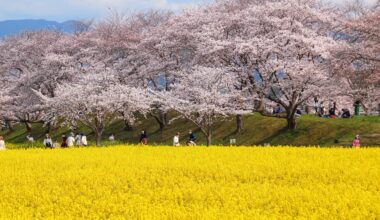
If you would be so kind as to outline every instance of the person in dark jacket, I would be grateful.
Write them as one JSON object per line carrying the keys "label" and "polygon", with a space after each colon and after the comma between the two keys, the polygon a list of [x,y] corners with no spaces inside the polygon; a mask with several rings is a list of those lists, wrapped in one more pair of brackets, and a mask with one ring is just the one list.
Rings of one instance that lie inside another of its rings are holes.
{"label": "person in dark jacket", "polygon": [[62,140],[61,147],[64,148],[68,147],[67,140],[67,136],[66,135],[62,135]]}
{"label": "person in dark jacket", "polygon": [[351,116],[351,114],[349,110],[347,109],[342,109],[342,113],[343,112],[341,116],[343,118],[350,118]]}
{"label": "person in dark jacket", "polygon": [[195,146],[196,144],[196,137],[194,133],[194,131],[193,133],[190,129],[189,134],[189,140],[187,141],[187,145],[190,146]]}
{"label": "person in dark jacket", "polygon": [[140,137],[140,144],[147,145],[148,143],[148,141],[146,131],[142,131]]}

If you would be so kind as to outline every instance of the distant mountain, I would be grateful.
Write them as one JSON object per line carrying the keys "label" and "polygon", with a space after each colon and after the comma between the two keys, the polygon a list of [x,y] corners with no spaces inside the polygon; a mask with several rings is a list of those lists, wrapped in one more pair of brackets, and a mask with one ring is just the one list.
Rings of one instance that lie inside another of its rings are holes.
{"label": "distant mountain", "polygon": [[24,20],[10,20],[0,21],[0,38],[5,36],[12,35],[25,31],[41,30],[45,29],[58,30],[69,33],[73,31],[73,27],[77,21],[72,20],[60,23],[55,21],[51,21],[40,19],[36,20],[32,19],[26,19]]}

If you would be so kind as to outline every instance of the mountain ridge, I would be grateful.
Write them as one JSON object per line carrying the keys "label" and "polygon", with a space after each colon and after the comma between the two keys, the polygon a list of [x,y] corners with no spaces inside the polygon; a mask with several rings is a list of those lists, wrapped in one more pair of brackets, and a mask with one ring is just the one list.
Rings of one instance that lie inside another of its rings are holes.
{"label": "mountain ridge", "polygon": [[73,31],[73,27],[77,21],[73,20],[63,21],[65,22],[60,22],[42,19],[22,19],[18,20],[6,20],[0,21],[0,38],[17,34],[24,31],[33,31],[49,29],[55,30],[59,30],[67,33],[71,33]]}

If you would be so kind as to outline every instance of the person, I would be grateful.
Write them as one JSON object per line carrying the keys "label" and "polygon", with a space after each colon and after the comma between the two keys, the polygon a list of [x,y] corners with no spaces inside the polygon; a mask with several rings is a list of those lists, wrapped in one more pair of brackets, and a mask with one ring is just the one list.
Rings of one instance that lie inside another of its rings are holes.
{"label": "person", "polygon": [[193,133],[190,129],[189,134],[189,139],[187,143],[188,146],[195,146],[196,144],[196,137],[194,133],[194,131]]}
{"label": "person", "polygon": [[318,103],[318,110],[317,115],[320,117],[324,117],[324,113],[326,113],[324,111],[325,107],[324,106],[324,102],[322,101]]}
{"label": "person", "polygon": [[147,145],[148,141],[146,131],[142,131],[140,137],[140,144]]}
{"label": "person", "polygon": [[62,140],[61,147],[64,148],[68,147],[67,140],[67,136],[66,135],[62,135]]}
{"label": "person", "polygon": [[56,140],[53,144],[53,148],[59,148],[60,146],[59,142]]}
{"label": "person", "polygon": [[33,136],[29,133],[26,137],[27,141],[31,143],[35,142],[34,141],[34,140]]}
{"label": "person", "polygon": [[86,135],[82,133],[81,136],[81,145],[83,146],[87,146],[88,145],[87,140],[87,139]]}
{"label": "person", "polygon": [[5,150],[6,149],[5,142],[3,136],[0,136],[0,150]]}
{"label": "person", "polygon": [[360,139],[359,135],[356,135],[356,136],[352,143],[352,147],[355,148],[360,148]]}
{"label": "person", "polygon": [[68,147],[73,147],[75,142],[75,138],[73,137],[74,135],[72,132],[67,139],[67,143]]}
{"label": "person", "polygon": [[342,113],[343,112],[341,116],[341,118],[350,118],[351,116],[351,114],[349,110],[347,109],[342,109]]}
{"label": "person", "polygon": [[53,142],[49,135],[50,134],[46,134],[44,139],[43,141],[43,145],[47,148],[53,148]]}
{"label": "person", "polygon": [[319,101],[317,97],[314,97],[314,107],[315,115],[319,115]]}
{"label": "person", "polygon": [[273,115],[278,114],[284,113],[283,112],[283,110],[280,105],[281,104],[277,104],[275,108],[273,110]]}
{"label": "person", "polygon": [[330,108],[329,113],[329,117],[332,118],[337,118],[335,109],[334,108]]}
{"label": "person", "polygon": [[76,146],[81,146],[82,144],[81,140],[82,138],[81,134],[79,132],[75,137],[76,142]]}
{"label": "person", "polygon": [[179,132],[174,136],[173,141],[173,146],[180,146],[179,138],[180,134]]}
{"label": "person", "polygon": [[302,115],[302,111],[299,109],[297,109],[295,115],[297,117],[301,117]]}
{"label": "person", "polygon": [[109,137],[109,141],[113,144],[115,141],[115,137],[112,133]]}

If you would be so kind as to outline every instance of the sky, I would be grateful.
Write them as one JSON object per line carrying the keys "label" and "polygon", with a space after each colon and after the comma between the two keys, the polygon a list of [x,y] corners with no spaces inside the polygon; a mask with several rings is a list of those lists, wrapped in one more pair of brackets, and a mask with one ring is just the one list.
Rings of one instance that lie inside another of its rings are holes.
{"label": "sky", "polygon": [[[100,19],[109,15],[111,11],[116,11],[124,13],[150,9],[168,9],[170,10],[179,11],[183,8],[205,3],[212,0],[0,0],[0,20],[38,19],[42,19],[58,21],[89,19]],[[330,1],[341,3],[347,0],[332,0]],[[363,0],[370,3],[374,2],[377,0]]]}
{"label": "sky", "polygon": [[167,9],[176,11],[180,11],[182,8],[189,7],[200,4],[203,4],[210,0],[0,0],[0,20],[38,19],[44,19],[58,21],[89,19],[97,19],[105,17],[115,10],[119,12],[125,13],[151,9]]}

